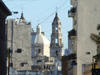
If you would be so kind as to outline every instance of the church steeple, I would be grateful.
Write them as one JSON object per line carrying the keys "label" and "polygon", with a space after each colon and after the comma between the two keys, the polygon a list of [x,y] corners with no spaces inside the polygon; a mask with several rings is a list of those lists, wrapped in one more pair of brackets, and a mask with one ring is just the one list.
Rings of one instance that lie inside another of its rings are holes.
{"label": "church steeple", "polygon": [[54,21],[60,21],[59,17],[58,19],[58,14],[57,11],[54,19]]}
{"label": "church steeple", "polygon": [[51,41],[51,47],[50,45],[51,51],[51,56],[57,56],[55,55],[56,53],[57,52],[59,57],[61,57],[61,53],[63,48],[62,39],[61,27],[61,23],[59,17],[58,18],[58,13],[56,13],[52,24],[52,28]]}
{"label": "church steeple", "polygon": [[26,21],[23,15],[23,11],[21,14],[21,17],[20,18],[23,23],[27,22]]}

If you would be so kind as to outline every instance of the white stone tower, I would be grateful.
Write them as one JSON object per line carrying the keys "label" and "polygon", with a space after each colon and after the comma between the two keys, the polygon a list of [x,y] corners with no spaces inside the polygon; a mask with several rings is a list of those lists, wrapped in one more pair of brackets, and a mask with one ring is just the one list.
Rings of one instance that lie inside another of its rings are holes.
{"label": "white stone tower", "polygon": [[59,17],[58,19],[58,14],[56,13],[55,17],[52,24],[52,30],[51,39],[50,52],[50,56],[53,57],[57,56],[57,57],[61,58],[63,46],[62,39],[61,27],[61,23]]}

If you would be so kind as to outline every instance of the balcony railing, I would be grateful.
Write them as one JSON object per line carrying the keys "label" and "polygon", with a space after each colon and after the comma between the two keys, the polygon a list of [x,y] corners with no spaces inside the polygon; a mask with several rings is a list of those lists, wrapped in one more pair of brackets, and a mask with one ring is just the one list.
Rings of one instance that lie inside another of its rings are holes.
{"label": "balcony railing", "polygon": [[68,11],[68,16],[71,17],[75,16],[76,12],[76,8],[74,7],[72,8]]}
{"label": "balcony railing", "polygon": [[76,38],[76,31],[77,30],[73,29],[72,30],[68,32],[68,38],[73,40],[74,39]]}

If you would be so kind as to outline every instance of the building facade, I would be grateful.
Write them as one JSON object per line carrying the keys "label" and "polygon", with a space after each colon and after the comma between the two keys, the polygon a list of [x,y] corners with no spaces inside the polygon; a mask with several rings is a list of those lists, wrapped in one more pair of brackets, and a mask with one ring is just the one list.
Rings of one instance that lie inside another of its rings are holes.
{"label": "building facade", "polygon": [[46,56],[50,57],[50,50],[49,46],[50,48],[50,43],[48,39],[41,33],[41,26],[39,24],[37,27],[37,31],[35,35],[32,36],[32,47],[31,45],[32,49],[32,57],[39,56]]}
{"label": "building facade", "polygon": [[91,33],[93,33],[98,34],[97,27],[100,23],[100,14],[99,16],[100,11],[99,6],[100,8],[100,3],[99,5],[100,1],[99,0],[93,1],[95,0],[69,0],[71,1],[71,5],[73,6],[68,12],[68,16],[73,18],[73,29],[69,32],[68,36],[69,34],[69,39],[72,39],[73,41],[73,46],[72,53],[75,53],[77,56],[77,61],[76,59],[77,65],[74,71],[76,72],[72,74],[75,75],[83,75],[82,68],[82,64],[88,64],[92,63],[92,58],[95,54],[96,56],[96,53],[97,45],[92,41],[90,37]]}
{"label": "building facade", "polygon": [[7,7],[3,2],[4,1],[0,0],[0,75],[6,75],[6,69],[7,71],[6,67],[6,63],[7,57],[6,59],[7,55],[7,32],[5,22],[6,17],[9,15],[11,15],[11,13],[9,9]]}
{"label": "building facade", "polygon": [[20,19],[8,19],[7,22],[8,27],[9,26],[7,30],[8,30],[7,33],[8,31],[7,35],[8,33],[7,42],[8,40],[7,48],[11,48],[9,49],[12,50],[12,53],[10,53],[11,58],[10,59],[10,66],[14,68],[12,69],[21,70],[31,70],[31,23],[26,22],[24,17],[22,12],[21,17]]}
{"label": "building facade", "polygon": [[39,25],[38,24],[36,33],[32,32],[32,41],[31,42],[32,46],[31,44],[32,54],[31,52],[32,60],[32,67],[31,65],[32,70],[37,71],[35,70],[39,71],[42,71],[43,73],[43,75],[52,74],[52,73],[54,69],[55,62],[55,58],[54,57],[50,57],[50,41],[45,37],[41,31],[41,26]]}

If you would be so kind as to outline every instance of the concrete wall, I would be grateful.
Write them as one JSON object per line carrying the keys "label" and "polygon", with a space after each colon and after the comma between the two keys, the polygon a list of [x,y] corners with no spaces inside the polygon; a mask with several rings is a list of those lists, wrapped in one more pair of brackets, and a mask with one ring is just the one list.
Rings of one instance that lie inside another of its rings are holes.
{"label": "concrete wall", "polygon": [[[17,70],[30,70],[31,68],[31,25],[29,24],[19,23],[21,24],[16,24],[14,20],[13,21],[13,51],[12,58],[13,64],[13,68]],[[9,25],[8,30],[8,47],[7,45],[8,48],[11,47],[11,21],[13,20],[9,19],[7,24]],[[18,48],[22,49],[22,51],[23,52],[19,53],[16,52]],[[25,63],[26,62],[28,63],[26,64],[25,64],[22,68],[21,63]]]}
{"label": "concrete wall", "polygon": [[[78,3],[77,8],[77,64],[78,62],[77,67],[77,75],[82,75],[82,64],[92,63],[90,62],[92,62],[92,58],[94,54],[95,55],[96,54],[97,46],[95,42],[91,40],[90,36],[92,32],[93,33],[98,34],[97,27],[99,23],[100,25],[100,7],[99,9],[100,5],[100,0],[78,0],[77,3],[78,1],[77,5]],[[86,54],[86,52],[90,52],[90,56],[89,54]]]}
{"label": "concrete wall", "polygon": [[46,44],[48,45],[44,45],[44,52],[43,50],[44,54],[43,52],[44,56],[46,56],[50,57],[50,44]]}

